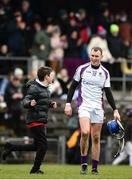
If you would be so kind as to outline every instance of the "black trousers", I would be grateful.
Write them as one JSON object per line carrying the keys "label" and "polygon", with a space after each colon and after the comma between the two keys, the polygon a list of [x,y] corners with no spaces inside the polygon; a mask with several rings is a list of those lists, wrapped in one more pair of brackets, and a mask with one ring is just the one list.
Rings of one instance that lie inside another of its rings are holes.
{"label": "black trousers", "polygon": [[43,126],[38,126],[30,128],[34,140],[32,144],[11,144],[11,150],[14,151],[36,151],[36,155],[33,167],[34,170],[38,170],[39,169],[42,162],[45,156],[47,149],[47,140],[45,132],[45,127]]}

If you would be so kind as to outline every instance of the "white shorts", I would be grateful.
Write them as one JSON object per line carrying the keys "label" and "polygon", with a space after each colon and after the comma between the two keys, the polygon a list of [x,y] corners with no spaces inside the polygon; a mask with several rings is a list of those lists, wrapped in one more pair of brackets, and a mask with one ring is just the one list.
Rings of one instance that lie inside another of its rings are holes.
{"label": "white shorts", "polygon": [[78,112],[78,114],[79,118],[86,117],[90,120],[91,123],[103,123],[104,117],[104,110],[102,109],[92,109],[81,107],[79,107]]}

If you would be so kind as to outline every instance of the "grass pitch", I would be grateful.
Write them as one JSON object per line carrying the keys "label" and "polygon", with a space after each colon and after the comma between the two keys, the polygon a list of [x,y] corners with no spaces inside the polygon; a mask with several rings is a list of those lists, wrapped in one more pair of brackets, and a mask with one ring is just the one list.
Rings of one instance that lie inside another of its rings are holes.
{"label": "grass pitch", "polygon": [[42,165],[41,169],[45,172],[44,173],[43,175],[30,175],[29,172],[31,168],[32,165],[29,164],[25,165],[18,165],[20,164],[14,165],[9,165],[1,164],[0,167],[0,179],[132,179],[132,167],[120,165],[122,166],[100,165],[98,171],[99,169],[99,175],[92,175],[91,172],[91,166],[89,166],[89,171],[87,175],[80,175],[80,166],[78,165]]}

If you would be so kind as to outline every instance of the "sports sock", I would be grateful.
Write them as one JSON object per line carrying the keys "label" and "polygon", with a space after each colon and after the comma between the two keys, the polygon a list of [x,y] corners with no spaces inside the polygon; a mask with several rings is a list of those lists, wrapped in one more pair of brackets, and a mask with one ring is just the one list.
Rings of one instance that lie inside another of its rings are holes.
{"label": "sports sock", "polygon": [[93,170],[97,170],[97,168],[99,161],[95,160],[92,160],[92,168]]}
{"label": "sports sock", "polygon": [[87,165],[87,156],[81,156],[81,164],[85,164],[86,163]]}

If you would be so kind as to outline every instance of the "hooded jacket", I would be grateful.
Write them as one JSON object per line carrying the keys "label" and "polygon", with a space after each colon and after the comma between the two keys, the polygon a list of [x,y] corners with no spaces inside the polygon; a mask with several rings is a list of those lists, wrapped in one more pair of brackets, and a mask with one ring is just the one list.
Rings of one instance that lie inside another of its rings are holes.
{"label": "hooded jacket", "polygon": [[[50,93],[48,89],[48,87],[46,87],[38,82],[39,81],[33,80],[29,80],[26,85],[27,91],[26,95],[23,100],[23,104],[24,108],[28,109],[26,119],[26,123],[29,124],[33,122],[40,122],[45,124],[47,123],[48,115],[48,111],[51,106]],[[32,107],[30,104],[31,104],[31,100],[33,100],[34,99],[37,103],[36,105]]]}

